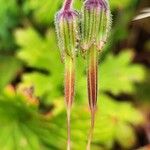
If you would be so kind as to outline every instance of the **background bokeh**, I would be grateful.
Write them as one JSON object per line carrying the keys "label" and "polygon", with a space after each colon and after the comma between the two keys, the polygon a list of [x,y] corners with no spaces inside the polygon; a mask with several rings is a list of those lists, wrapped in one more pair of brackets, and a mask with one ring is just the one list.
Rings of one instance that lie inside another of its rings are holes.
{"label": "background bokeh", "polygon": [[[59,51],[57,45],[56,36],[54,28],[54,15],[60,8],[63,2],[62,0],[0,0],[0,150],[62,150],[66,149],[66,117],[65,106],[63,96],[63,64],[61,63]],[[99,91],[98,106],[96,118],[96,123],[92,145],[92,150],[149,150],[150,136],[150,18],[145,18],[134,21],[132,20],[140,14],[147,11],[141,12],[150,6],[150,0],[110,0],[111,9],[113,18],[111,34],[104,51],[101,53],[99,61]],[[79,52],[76,69],[76,95],[71,117],[71,124],[72,150],[84,150],[86,146],[88,131],[90,127],[90,112],[88,106],[86,82],[86,61],[81,57]],[[77,10],[81,9],[83,0],[75,0],[74,5]]]}

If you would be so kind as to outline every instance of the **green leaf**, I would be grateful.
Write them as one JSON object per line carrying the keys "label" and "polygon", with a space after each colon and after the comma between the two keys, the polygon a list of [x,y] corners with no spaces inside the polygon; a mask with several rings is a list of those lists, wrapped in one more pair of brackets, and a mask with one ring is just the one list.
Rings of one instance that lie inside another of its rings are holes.
{"label": "green leaf", "polygon": [[144,69],[142,66],[135,64],[131,64],[132,58],[132,53],[130,52],[123,52],[118,55],[119,56],[114,56],[111,54],[106,58],[105,62],[102,63],[99,68],[100,70],[100,74],[99,74],[101,89],[103,91],[110,91],[115,94],[122,93],[120,92],[127,93],[133,93],[135,88],[134,83],[140,82],[144,80]]}
{"label": "green leaf", "polygon": [[15,35],[17,44],[21,47],[19,52],[18,53],[18,57],[23,60],[31,67],[33,67],[41,69],[45,69],[50,72],[59,72],[59,71],[62,67],[62,66],[59,55],[58,49],[56,45],[56,41],[55,32],[52,30],[48,32],[45,38],[44,38],[38,34],[38,32],[32,28],[27,28],[25,29],[21,29],[16,31]]}
{"label": "green leaf", "polygon": [[7,4],[5,0],[0,0],[0,22],[1,20],[0,27],[0,51],[8,50],[12,49],[10,50],[14,49],[14,40],[12,36],[12,32],[9,32],[18,24],[19,20],[19,14],[21,14],[17,12],[19,12],[19,7],[16,0],[7,0]]}
{"label": "green leaf", "polygon": [[[142,114],[131,105],[131,103],[123,102],[119,102],[115,101],[109,97],[105,96],[106,95],[101,94],[100,100],[98,102],[99,110],[97,113],[96,123],[95,132],[95,139],[97,143],[98,141],[104,143],[109,147],[110,145],[108,144],[113,144],[115,140],[117,140],[119,144],[126,148],[130,148],[135,145],[136,141],[135,134],[131,125],[136,125],[141,124],[144,120]],[[128,141],[124,143],[123,144],[124,141]]]}
{"label": "green leaf", "polygon": [[[29,99],[23,95],[18,91],[11,91],[11,95],[10,96],[10,91],[6,89],[6,91],[1,95],[0,96],[0,125],[2,132],[0,136],[0,146],[2,150],[20,150],[18,149],[27,150],[38,150],[45,149],[45,147],[49,148],[49,149],[55,146],[55,137],[60,138],[56,136],[55,135],[55,130],[50,131],[54,125],[55,128],[55,123],[53,123],[49,120],[51,120],[51,116],[47,117],[39,113],[40,111],[36,108],[28,104],[33,100]],[[55,118],[55,116],[52,117]]]}
{"label": "green leaf", "polygon": [[1,93],[2,89],[14,79],[21,69],[21,64],[19,60],[13,57],[9,56],[2,56],[1,54],[0,59],[0,76],[1,80],[0,85],[0,91]]}
{"label": "green leaf", "polygon": [[[60,58],[58,49],[56,45],[56,43],[55,32],[53,31],[48,32],[47,36],[44,38],[39,35],[35,30],[31,28],[28,28],[24,30],[21,29],[17,31],[15,35],[16,35],[17,44],[21,47],[20,51],[18,53],[18,57],[23,60],[31,67],[41,69],[46,71],[49,73],[46,75],[41,74],[43,73],[35,73],[25,74],[23,77],[23,84],[29,84],[35,87],[36,93],[39,96],[43,96],[41,95],[47,94],[51,96],[54,95],[62,95],[63,92],[61,87],[63,86],[63,65]],[[58,91],[58,93],[56,92],[54,93],[53,91]]]}
{"label": "green leaf", "polygon": [[120,144],[123,148],[127,149],[133,147],[136,143],[136,139],[137,141],[135,133],[132,128],[128,125],[124,124],[120,124],[117,126],[116,139]]}
{"label": "green leaf", "polygon": [[31,11],[32,9],[33,13],[33,17],[36,21],[38,23],[49,24],[53,21],[54,17],[54,16],[56,12],[60,6],[61,3],[63,3],[59,0],[51,1],[53,0],[41,0],[43,1],[37,0],[29,0],[25,2],[24,7],[29,11]]}
{"label": "green leaf", "polygon": [[[37,72],[33,73],[24,74],[22,79],[22,83],[19,84],[20,87],[32,87],[30,86],[34,87],[35,92],[36,96],[42,97],[43,96],[48,96],[47,99],[49,99],[49,100],[54,97],[57,96],[62,95],[63,92],[61,90],[62,78],[58,79],[58,80],[52,76],[45,75],[40,73],[35,73]],[[55,89],[55,93],[54,91]]]}

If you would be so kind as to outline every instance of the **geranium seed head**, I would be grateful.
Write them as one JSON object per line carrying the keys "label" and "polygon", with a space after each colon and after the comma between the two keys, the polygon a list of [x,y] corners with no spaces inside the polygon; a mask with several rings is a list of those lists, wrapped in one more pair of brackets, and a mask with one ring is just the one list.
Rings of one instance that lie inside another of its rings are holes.
{"label": "geranium seed head", "polygon": [[111,23],[111,17],[109,5],[107,1],[108,0],[86,0],[83,7],[82,12],[82,19],[81,25],[82,31],[81,46],[83,51],[87,51],[91,46],[91,45],[95,44],[96,45],[98,50],[101,50],[106,42],[110,29]]}
{"label": "geranium seed head", "polygon": [[55,21],[56,25],[56,29],[58,40],[59,48],[61,52],[62,59],[64,60],[66,55],[70,56],[73,59],[76,54],[78,44],[79,36],[79,32],[78,23],[79,15],[77,11],[70,9],[61,9],[56,15]]}

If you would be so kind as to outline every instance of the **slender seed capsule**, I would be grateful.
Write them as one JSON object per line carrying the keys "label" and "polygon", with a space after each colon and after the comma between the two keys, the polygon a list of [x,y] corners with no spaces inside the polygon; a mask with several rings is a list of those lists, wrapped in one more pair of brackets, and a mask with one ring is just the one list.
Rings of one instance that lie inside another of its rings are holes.
{"label": "slender seed capsule", "polygon": [[91,129],[89,135],[87,147],[87,150],[90,150],[90,148],[92,137],[94,126],[95,115],[97,99],[98,83],[98,55],[99,53],[103,48],[106,42],[110,29],[111,21],[111,17],[109,5],[107,0],[86,0],[84,3],[82,11],[81,28],[82,32],[81,39],[81,47],[83,54],[86,54],[88,63],[87,76],[88,94],[89,104],[91,112]]}
{"label": "slender seed capsule", "polygon": [[64,62],[66,55],[69,55],[73,60],[76,54],[78,44],[79,36],[78,19],[78,13],[76,11],[72,10],[68,9],[70,10],[60,10],[56,15],[56,29],[58,40],[59,50],[60,48],[62,58]]}
{"label": "slender seed capsule", "polygon": [[82,9],[82,18],[81,27],[82,31],[81,46],[83,52],[88,51],[92,44],[95,44],[98,50],[100,51],[103,47],[106,42],[110,30],[111,24],[111,15],[109,5],[107,1],[108,0],[86,0]]}
{"label": "slender seed capsule", "polygon": [[78,19],[79,16],[77,12],[71,8],[72,2],[72,0],[66,0],[63,7],[56,15],[55,22],[57,35],[58,39],[58,43],[61,54],[61,57],[65,65],[65,74],[64,79],[65,77],[64,86],[65,100],[67,108],[67,125],[68,133],[67,150],[70,150],[71,146],[70,141],[70,112],[74,97],[75,76],[75,59],[77,51],[76,49],[78,45],[79,36]]}

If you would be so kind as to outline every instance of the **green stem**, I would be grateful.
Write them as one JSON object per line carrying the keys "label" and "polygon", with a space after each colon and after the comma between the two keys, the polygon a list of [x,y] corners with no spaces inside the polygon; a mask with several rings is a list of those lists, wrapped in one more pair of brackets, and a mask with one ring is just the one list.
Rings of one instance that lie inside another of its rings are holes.
{"label": "green stem", "polygon": [[74,58],[73,60],[70,56],[66,56],[65,61],[65,100],[67,108],[67,133],[68,137],[67,144],[67,150],[70,150],[71,146],[70,130],[70,116],[71,106],[73,102],[74,96],[74,87],[75,83],[74,85],[75,79],[75,63]]}

